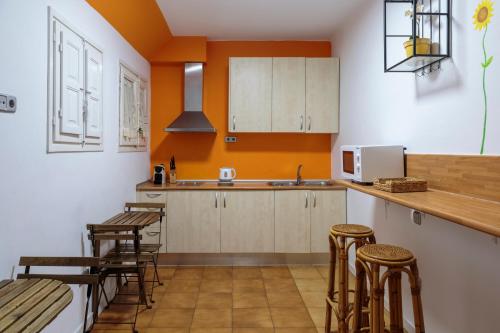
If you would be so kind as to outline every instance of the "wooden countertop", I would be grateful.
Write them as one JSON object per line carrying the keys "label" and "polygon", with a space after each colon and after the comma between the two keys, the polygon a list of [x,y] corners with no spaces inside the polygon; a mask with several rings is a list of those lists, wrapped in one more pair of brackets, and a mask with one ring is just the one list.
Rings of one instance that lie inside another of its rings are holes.
{"label": "wooden countertop", "polygon": [[268,184],[268,181],[250,181],[236,182],[231,186],[219,186],[216,181],[203,181],[201,185],[197,186],[190,186],[174,184],[168,184],[156,185],[149,181],[137,184],[136,189],[138,191],[160,191],[183,190],[220,190],[224,191],[239,190],[343,190],[347,189],[344,185],[340,185],[335,182],[331,185],[323,186],[312,185],[288,186],[272,186]]}
{"label": "wooden countertop", "polygon": [[448,192],[430,189],[426,192],[398,193],[391,193],[378,190],[371,186],[357,184],[344,180],[335,180],[336,184],[381,198],[416,210],[425,213],[489,234],[500,238],[500,202],[486,200]]}

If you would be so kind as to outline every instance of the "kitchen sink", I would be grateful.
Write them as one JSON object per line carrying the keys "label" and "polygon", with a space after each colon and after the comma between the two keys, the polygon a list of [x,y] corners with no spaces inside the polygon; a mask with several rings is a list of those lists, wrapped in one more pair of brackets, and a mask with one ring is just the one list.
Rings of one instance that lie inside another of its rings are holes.
{"label": "kitchen sink", "polygon": [[333,182],[328,180],[312,180],[310,181],[305,181],[304,180],[303,185],[308,186],[329,186],[333,185]]}
{"label": "kitchen sink", "polygon": [[292,181],[272,181],[268,183],[271,186],[298,186],[296,182]]}
{"label": "kitchen sink", "polygon": [[204,182],[198,181],[179,181],[175,184],[177,184],[177,186],[200,186],[205,183]]}

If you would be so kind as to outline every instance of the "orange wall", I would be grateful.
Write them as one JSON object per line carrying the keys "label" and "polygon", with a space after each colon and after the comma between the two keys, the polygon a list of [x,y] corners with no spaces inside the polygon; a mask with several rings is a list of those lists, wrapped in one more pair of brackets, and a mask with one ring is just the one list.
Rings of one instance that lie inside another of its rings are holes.
{"label": "orange wall", "polygon": [[155,0],[87,0],[88,3],[97,11],[127,40],[143,57],[147,58],[172,37],[170,30]]}
{"label": "orange wall", "polygon": [[201,36],[182,36],[178,37],[173,37],[161,48],[148,58],[152,64],[158,64],[156,65],[180,62],[206,62],[207,41],[207,37]]}
{"label": "orange wall", "polygon": [[330,134],[236,134],[238,143],[224,144],[224,138],[228,133],[228,60],[230,56],[292,57],[296,56],[315,57],[329,57],[331,53],[330,42],[208,42],[204,81],[204,112],[217,130],[217,134],[173,134],[162,131],[183,111],[183,64],[153,65],[151,69],[152,102],[151,119],[151,166],[158,163],[165,163],[167,167],[170,156],[175,155],[176,159],[178,179],[217,179],[218,169],[224,166],[236,168],[239,179],[269,179],[294,178],[298,163],[304,165],[303,176],[307,178],[330,178],[331,142]]}

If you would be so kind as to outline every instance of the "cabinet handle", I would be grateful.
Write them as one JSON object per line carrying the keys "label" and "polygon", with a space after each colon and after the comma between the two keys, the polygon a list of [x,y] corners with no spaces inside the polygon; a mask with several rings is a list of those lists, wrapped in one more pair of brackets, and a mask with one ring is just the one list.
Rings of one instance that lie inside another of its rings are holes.
{"label": "cabinet handle", "polygon": [[235,131],[236,127],[236,120],[234,115],[232,117],[232,121],[233,125],[232,128],[233,126],[233,131]]}
{"label": "cabinet handle", "polygon": [[149,236],[156,236],[160,234],[159,230],[158,232],[152,232],[148,231],[145,233]]}
{"label": "cabinet handle", "polygon": [[308,116],[309,125],[308,126],[308,131],[311,131],[311,125],[312,121],[311,116]]}
{"label": "cabinet handle", "polygon": [[304,117],[302,114],[300,117],[300,128],[301,132],[303,129],[304,121]]}
{"label": "cabinet handle", "polygon": [[308,208],[308,194],[306,191],[305,196],[305,208]]}
{"label": "cabinet handle", "polygon": [[317,200],[316,197],[316,193],[314,192],[312,192],[313,196],[313,207],[316,208],[316,204]]}
{"label": "cabinet handle", "polygon": [[223,207],[226,208],[226,194],[224,191],[223,202]]}
{"label": "cabinet handle", "polygon": [[215,196],[215,208],[218,208],[218,193],[216,193]]}
{"label": "cabinet handle", "polygon": [[160,196],[162,194],[152,194],[146,193],[146,196],[149,198],[156,198]]}

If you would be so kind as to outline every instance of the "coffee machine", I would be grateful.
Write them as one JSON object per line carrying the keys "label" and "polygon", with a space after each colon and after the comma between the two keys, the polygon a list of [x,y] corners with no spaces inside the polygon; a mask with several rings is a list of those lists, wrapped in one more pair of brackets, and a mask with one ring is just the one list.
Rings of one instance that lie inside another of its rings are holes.
{"label": "coffee machine", "polygon": [[153,183],[159,185],[164,184],[166,183],[166,179],[165,168],[164,164],[158,164],[154,166]]}

